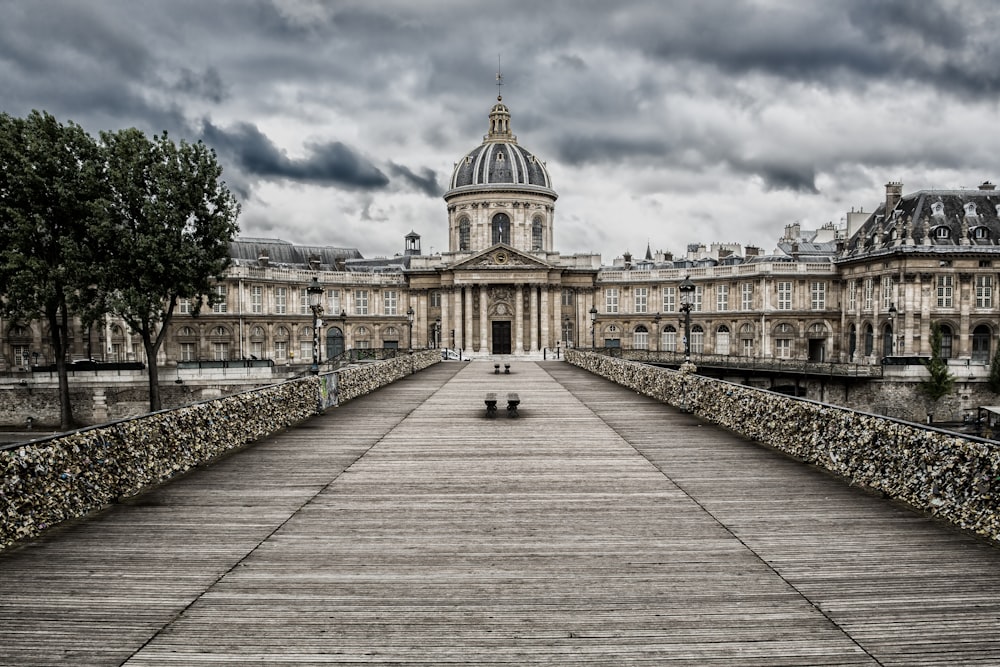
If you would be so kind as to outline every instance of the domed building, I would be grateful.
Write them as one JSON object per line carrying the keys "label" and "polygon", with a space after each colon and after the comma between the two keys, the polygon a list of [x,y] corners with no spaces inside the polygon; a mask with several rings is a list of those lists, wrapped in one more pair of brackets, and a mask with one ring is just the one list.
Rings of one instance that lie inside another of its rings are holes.
{"label": "domed building", "polygon": [[449,251],[437,257],[414,256],[406,272],[415,309],[415,336],[427,335],[441,346],[463,349],[469,356],[503,354],[530,354],[572,343],[587,326],[586,314],[594,304],[594,287],[600,264],[600,255],[561,256],[552,249],[556,194],[545,162],[519,144],[512,131],[510,111],[499,96],[489,115],[489,128],[481,143],[456,162],[448,190],[444,196],[448,211]]}

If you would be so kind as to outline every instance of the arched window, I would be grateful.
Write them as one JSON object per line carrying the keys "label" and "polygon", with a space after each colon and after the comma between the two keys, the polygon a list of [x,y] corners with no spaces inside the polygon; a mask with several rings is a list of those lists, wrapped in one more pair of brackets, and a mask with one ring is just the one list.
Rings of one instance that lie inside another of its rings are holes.
{"label": "arched window", "polygon": [[730,353],[730,331],[728,327],[723,325],[718,328],[716,335],[715,354],[724,355],[728,356]]}
{"label": "arched window", "polygon": [[574,335],[574,328],[572,320],[567,317],[562,322],[562,340],[565,347],[569,347],[573,345]]}
{"label": "arched window", "polygon": [[991,357],[990,350],[992,332],[989,326],[985,325],[979,325],[973,330],[972,341],[972,360],[981,363],[988,363]]}
{"label": "arched window", "polygon": [[667,325],[662,329],[661,340],[661,349],[670,352],[677,352],[677,331],[673,325]]}
{"label": "arched window", "polygon": [[460,219],[459,226],[459,251],[468,251],[471,247],[470,233],[471,225],[469,219],[464,216]]}
{"label": "arched window", "polygon": [[893,327],[887,323],[883,329],[882,336],[883,334],[882,351],[883,356],[894,356],[894,336]]}
{"label": "arched window", "polygon": [[633,338],[633,348],[644,350],[648,349],[648,329],[643,325],[639,325],[635,327]]}
{"label": "arched window", "polygon": [[492,220],[492,244],[500,243],[510,244],[510,217],[503,213],[497,213]]}
{"label": "arched window", "polygon": [[951,236],[951,232],[950,228],[944,225],[940,225],[934,229],[934,235],[936,239],[941,240],[948,240]]}
{"label": "arched window", "polygon": [[866,356],[871,356],[874,348],[874,341],[873,328],[871,324],[865,324],[863,331],[863,354]]}
{"label": "arched window", "polygon": [[953,332],[950,326],[946,324],[940,324],[941,340],[940,357],[943,359],[948,359],[952,358],[953,338]]}
{"label": "arched window", "polygon": [[849,329],[848,338],[848,353],[849,361],[852,361],[857,351],[857,331],[855,325],[851,324]]}
{"label": "arched window", "polygon": [[781,323],[775,329],[775,352],[774,356],[778,358],[793,358],[792,340],[796,330],[791,324],[785,323]]}
{"label": "arched window", "polygon": [[704,351],[704,329],[699,325],[694,325],[691,329],[691,333],[690,350],[692,354],[702,354]]}
{"label": "arched window", "polygon": [[740,328],[740,335],[741,353],[743,356],[752,357],[755,351],[754,329],[753,325],[749,323],[745,323]]}
{"label": "arched window", "polygon": [[532,250],[539,251],[543,249],[543,230],[542,219],[540,216],[536,216],[532,222]]}

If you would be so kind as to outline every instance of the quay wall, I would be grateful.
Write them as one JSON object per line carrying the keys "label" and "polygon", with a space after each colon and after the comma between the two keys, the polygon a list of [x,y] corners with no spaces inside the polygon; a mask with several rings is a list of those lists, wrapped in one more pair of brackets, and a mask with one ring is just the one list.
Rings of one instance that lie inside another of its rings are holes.
{"label": "quay wall", "polygon": [[993,541],[1000,543],[1000,444],[978,438],[963,436],[922,425],[789,396],[697,375],[691,367],[673,370],[577,350],[566,350],[566,361],[633,390],[679,408],[740,435],[827,470],[855,484],[873,490]]}
{"label": "quay wall", "polygon": [[[47,528],[67,520],[82,517],[109,504],[139,494],[189,470],[294,425],[322,411],[324,387],[329,385],[322,376],[310,376],[227,396],[0,449],[0,550],[37,535]],[[335,404],[361,396],[440,361],[440,352],[432,350],[337,370]]]}

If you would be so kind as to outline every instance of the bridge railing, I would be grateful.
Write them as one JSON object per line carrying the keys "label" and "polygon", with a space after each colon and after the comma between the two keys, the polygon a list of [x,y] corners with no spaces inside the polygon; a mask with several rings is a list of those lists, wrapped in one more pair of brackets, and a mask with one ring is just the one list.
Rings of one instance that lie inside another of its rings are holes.
{"label": "bridge railing", "polygon": [[1000,443],[908,422],[697,375],[689,369],[675,370],[600,354],[571,349],[566,351],[567,361],[624,386],[674,406],[748,438],[825,469],[857,485],[873,489],[924,512],[943,518],[959,527],[1000,543],[1000,517],[996,500],[1000,487]]}
{"label": "bridge railing", "polygon": [[[869,378],[879,378],[883,376],[883,369],[881,365],[831,362],[819,362],[804,360],[765,358],[729,355],[703,354],[691,354],[690,359],[696,366],[751,371],[774,372],[790,374]],[[597,352],[614,357],[649,363],[656,363],[681,366],[685,359],[683,352],[655,351],[630,348],[599,348]]]}

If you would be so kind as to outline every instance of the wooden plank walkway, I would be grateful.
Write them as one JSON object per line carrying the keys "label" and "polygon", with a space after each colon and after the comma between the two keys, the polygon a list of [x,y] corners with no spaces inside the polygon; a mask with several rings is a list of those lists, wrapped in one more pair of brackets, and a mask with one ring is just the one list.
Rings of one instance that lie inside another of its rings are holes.
{"label": "wooden plank walkway", "polygon": [[[1000,550],[561,362],[514,362],[511,375],[496,375],[483,363],[438,365],[146,494],[0,557],[0,665],[532,665],[1000,665]],[[485,418],[482,397],[487,391],[520,393],[519,417]]]}

